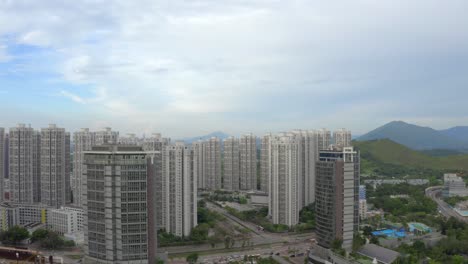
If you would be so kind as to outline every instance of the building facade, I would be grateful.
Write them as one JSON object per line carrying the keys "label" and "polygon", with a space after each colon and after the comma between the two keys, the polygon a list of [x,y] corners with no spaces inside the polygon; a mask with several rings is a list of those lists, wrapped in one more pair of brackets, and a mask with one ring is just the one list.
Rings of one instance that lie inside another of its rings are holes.
{"label": "building facade", "polygon": [[456,174],[449,173],[445,173],[447,174],[444,174],[444,186],[443,191],[442,193],[444,197],[450,197],[459,196],[461,197],[468,196],[468,189],[466,188],[466,184],[463,179]]}
{"label": "building facade", "polygon": [[205,188],[208,190],[220,190],[222,187],[222,183],[221,160],[221,143],[220,139],[216,137],[212,137],[204,142],[205,143],[204,154],[204,168]]}
{"label": "building facade", "polygon": [[331,132],[328,130],[324,128],[321,129],[317,130],[316,129],[317,137],[317,151],[328,149],[331,144]]}
{"label": "building facade", "polygon": [[318,244],[323,247],[330,248],[335,239],[339,239],[343,241],[343,248],[349,251],[352,249],[352,244],[354,233],[358,232],[359,222],[359,186],[360,168],[359,153],[355,151],[352,147],[340,149],[322,150],[320,153],[320,159],[317,163],[316,184],[316,231]]}
{"label": "building facade", "polygon": [[240,172],[240,190],[257,190],[257,157],[256,136],[251,134],[247,134],[240,137],[239,144],[239,148],[240,158],[239,162]]}
{"label": "building facade", "polygon": [[91,147],[106,144],[117,144],[119,133],[115,131],[108,127],[106,127],[103,131],[91,132],[88,128],[84,128],[77,132],[73,133],[74,150],[73,153],[73,173],[71,179],[71,188],[73,196],[73,204],[76,206],[81,207],[82,203],[82,181],[84,152],[91,150]]}
{"label": "building facade", "polygon": [[190,147],[181,142],[177,142],[173,145],[166,146],[163,155],[163,186],[162,190],[164,203],[162,213],[164,218],[165,231],[181,237],[188,237],[193,227],[197,226],[197,182],[194,177],[193,168],[193,152]]}
{"label": "building facade", "polygon": [[194,154],[194,177],[198,180],[198,185],[197,183],[198,188],[203,190],[207,188],[207,186],[205,174],[205,152],[206,144],[203,140],[198,140],[192,143],[192,147]]}
{"label": "building facade", "polygon": [[10,128],[9,133],[9,175],[10,201],[14,203],[27,204],[33,204],[41,201],[40,160],[40,134],[30,127],[26,127],[24,124],[20,124],[16,127]]}
{"label": "building facade", "polygon": [[270,147],[270,143],[272,136],[271,132],[270,133],[263,136],[261,141],[260,158],[260,190],[264,192],[268,192],[269,190],[269,176],[270,172],[269,167]]}
{"label": "building facade", "polygon": [[85,152],[84,157],[85,171],[83,175],[83,187],[84,226],[85,248],[86,255],[84,263],[148,263],[148,245],[153,244],[152,237],[148,237],[149,229],[149,220],[148,208],[154,206],[147,203],[148,157],[141,147],[116,145],[94,146],[91,151]]}
{"label": "building facade", "polygon": [[70,134],[66,132],[64,128],[58,128],[55,124],[51,124],[48,128],[41,128],[41,135],[40,156],[41,172],[41,203],[48,206],[59,208],[71,202],[70,175],[71,170],[70,149]]}
{"label": "building facade", "polygon": [[62,235],[69,234],[75,234],[83,231],[83,217],[84,213],[83,209],[79,208],[66,207],[62,207],[59,209],[52,209],[47,212],[47,227],[52,230]]}
{"label": "building facade", "polygon": [[351,131],[344,128],[342,128],[342,129],[334,131],[333,135],[334,141],[334,145],[338,147],[350,147],[352,138]]}
{"label": "building facade", "polygon": [[238,191],[240,186],[239,181],[240,174],[239,173],[239,161],[240,157],[239,148],[239,140],[234,137],[230,137],[224,140],[224,162],[223,185],[223,189],[235,191]]}
{"label": "building facade", "polygon": [[299,221],[299,212],[302,207],[301,181],[301,147],[300,140],[292,134],[281,134],[271,138],[270,145],[270,155],[269,159],[270,175],[269,200],[269,213],[274,224],[282,224],[290,226],[296,225]]}

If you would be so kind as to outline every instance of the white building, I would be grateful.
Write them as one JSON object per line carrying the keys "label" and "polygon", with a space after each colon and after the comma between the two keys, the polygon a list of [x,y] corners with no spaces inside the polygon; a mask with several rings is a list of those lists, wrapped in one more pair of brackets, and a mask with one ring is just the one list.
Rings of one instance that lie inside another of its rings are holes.
{"label": "white building", "polygon": [[193,153],[190,147],[181,142],[176,142],[175,145],[166,146],[163,155],[163,186],[162,190],[164,202],[162,214],[164,218],[164,223],[166,232],[172,233],[177,236],[184,237],[190,236],[191,229],[197,225],[197,183],[193,173]]}
{"label": "white building", "polygon": [[247,134],[240,137],[239,144],[239,149],[240,157],[239,164],[240,170],[239,175],[240,178],[239,182],[241,190],[257,190],[257,156],[256,137],[252,134]]}
{"label": "white building", "polygon": [[287,134],[283,133],[270,139],[270,161],[269,168],[270,172],[269,203],[269,213],[274,224],[282,224],[290,226],[296,225],[299,221],[299,212],[302,207],[301,166],[301,146],[300,139],[292,134]]}
{"label": "white building", "polygon": [[70,148],[70,134],[66,132],[64,128],[58,128],[55,124],[51,124],[49,127],[41,129],[41,197],[41,203],[53,207],[60,208],[71,201],[70,177],[71,171]]}
{"label": "white building", "polygon": [[333,135],[334,141],[335,146],[340,147],[350,147],[351,145],[351,140],[352,138],[351,131],[344,128],[342,128],[342,129],[334,131]]}
{"label": "white building", "polygon": [[62,207],[59,209],[52,209],[48,211],[47,216],[47,227],[52,230],[62,235],[69,234],[75,234],[83,231],[83,217],[84,213],[83,209],[70,207]]}
{"label": "white building", "polygon": [[206,189],[207,187],[206,179],[205,174],[205,150],[206,146],[205,142],[201,140],[198,140],[192,143],[192,149],[194,153],[194,176],[197,180],[198,182],[197,187],[198,185],[198,189]]}
{"label": "white building", "polygon": [[221,157],[221,143],[220,139],[216,137],[212,137],[204,142],[204,151],[203,155],[204,167],[204,175],[203,173],[205,188],[209,190],[220,190],[222,187]]}
{"label": "white building", "polygon": [[18,124],[17,127],[10,128],[9,133],[9,163],[10,201],[15,203],[30,204],[40,202],[41,198],[41,193],[40,152],[40,134],[32,128],[23,124]]}
{"label": "white building", "polygon": [[445,174],[444,175],[444,183],[443,196],[446,197],[460,196],[462,197],[464,196],[468,196],[468,189],[466,188],[466,184],[463,179],[456,174],[453,174],[447,173]]}
{"label": "white building", "polygon": [[268,193],[269,189],[269,168],[270,146],[270,141],[272,137],[272,133],[268,133],[262,137],[260,155],[260,190]]}
{"label": "white building", "polygon": [[117,142],[119,133],[114,131],[110,128],[106,127],[105,130],[96,132],[91,132],[88,128],[84,128],[77,132],[73,134],[74,149],[73,162],[73,172],[71,180],[71,187],[73,194],[73,203],[75,206],[82,207],[82,188],[83,162],[84,152],[90,150],[94,146],[106,144],[116,144]]}
{"label": "white building", "polygon": [[359,202],[359,215],[361,219],[366,219],[367,217],[367,208],[368,210],[367,204],[367,200],[365,199],[360,199]]}
{"label": "white building", "polygon": [[324,128],[317,130],[316,131],[318,139],[317,147],[317,151],[321,150],[328,149],[331,143],[331,132],[328,130]]}
{"label": "white building", "polygon": [[224,164],[223,185],[223,189],[235,191],[239,191],[239,176],[240,178],[239,169],[239,161],[240,157],[239,150],[239,140],[234,137],[230,137],[226,139],[225,138],[224,142]]}

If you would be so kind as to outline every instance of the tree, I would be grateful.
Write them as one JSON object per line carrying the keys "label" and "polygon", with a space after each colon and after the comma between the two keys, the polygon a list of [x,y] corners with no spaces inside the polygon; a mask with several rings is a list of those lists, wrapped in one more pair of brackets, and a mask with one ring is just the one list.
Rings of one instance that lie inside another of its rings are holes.
{"label": "tree", "polygon": [[197,262],[199,255],[198,257],[198,253],[193,253],[189,254],[186,258],[186,261],[191,264],[195,264]]}
{"label": "tree", "polygon": [[47,237],[47,236],[49,232],[47,229],[41,229],[43,228],[35,230],[32,234],[31,239],[33,242],[41,240]]}
{"label": "tree", "polygon": [[365,226],[363,229],[363,235],[367,237],[372,235],[372,228],[369,226]]}
{"label": "tree", "polygon": [[17,226],[13,226],[8,230],[0,233],[0,241],[2,241],[2,243],[9,244],[16,244],[21,241],[25,239],[29,238],[29,233],[27,229],[23,227]]}
{"label": "tree", "polygon": [[225,236],[224,242],[225,244],[225,248],[228,249],[229,249],[231,245],[231,241],[233,239],[229,236]]}

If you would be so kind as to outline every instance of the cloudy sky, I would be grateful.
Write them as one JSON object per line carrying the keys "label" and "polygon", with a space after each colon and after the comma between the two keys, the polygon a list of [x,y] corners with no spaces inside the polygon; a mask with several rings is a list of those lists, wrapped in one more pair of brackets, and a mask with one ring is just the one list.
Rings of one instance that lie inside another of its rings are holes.
{"label": "cloudy sky", "polygon": [[260,134],[297,128],[348,127],[357,135],[393,120],[402,120],[439,129],[468,123],[468,1],[464,0],[378,0],[329,1],[295,0],[280,1],[268,0],[168,0],[164,1],[92,0],[73,1],[51,0],[0,0],[0,126],[9,127],[19,123],[29,123],[38,128],[54,123],[71,130],[86,127],[96,129],[109,125],[123,132],[147,133],[159,132],[172,137],[194,136],[220,130],[230,134],[249,132]]}

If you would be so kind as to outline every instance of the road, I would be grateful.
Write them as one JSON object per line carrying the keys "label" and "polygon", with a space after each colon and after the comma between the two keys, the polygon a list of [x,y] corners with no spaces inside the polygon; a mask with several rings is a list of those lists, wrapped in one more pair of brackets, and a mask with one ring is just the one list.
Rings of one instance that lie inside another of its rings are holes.
{"label": "road", "polygon": [[468,218],[464,217],[460,215],[449,206],[446,202],[441,199],[440,198],[441,192],[443,188],[443,186],[434,186],[427,188],[425,191],[426,196],[430,198],[438,204],[438,209],[441,214],[447,218],[453,217],[463,222],[467,222],[468,224]]}
{"label": "road", "polygon": [[[221,214],[226,217],[227,221],[231,221],[231,224],[244,227],[250,230],[252,235],[249,241],[252,245],[248,247],[242,247],[241,242],[237,241],[231,250],[245,251],[243,250],[258,250],[263,251],[267,249],[272,249],[277,247],[281,247],[285,245],[295,245],[307,243],[310,239],[315,238],[315,233],[311,232],[297,233],[287,234],[289,233],[273,233],[257,230],[257,226],[254,224],[240,219],[230,214],[224,209],[219,207],[213,203],[207,202],[206,207]],[[159,248],[159,252],[166,252],[170,254],[182,254],[194,252],[201,252],[205,253],[211,251],[215,254],[234,254],[232,253],[219,253],[220,250],[224,250],[225,246],[223,242],[218,244],[214,248],[209,244],[205,244],[181,246],[167,247]]]}

